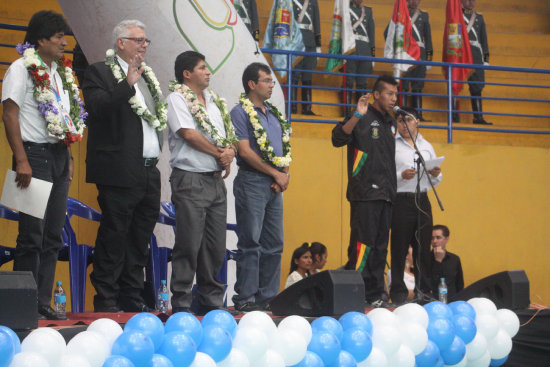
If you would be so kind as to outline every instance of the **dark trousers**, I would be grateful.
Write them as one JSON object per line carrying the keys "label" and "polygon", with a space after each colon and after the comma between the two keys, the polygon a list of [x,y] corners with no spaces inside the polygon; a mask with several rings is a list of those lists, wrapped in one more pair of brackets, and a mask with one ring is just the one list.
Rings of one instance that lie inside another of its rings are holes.
{"label": "dark trousers", "polygon": [[[295,69],[306,70],[314,70],[317,64],[317,57],[311,56],[304,56],[300,61],[295,67]],[[313,74],[309,72],[303,72],[293,71],[292,76],[292,83],[297,85],[299,81],[302,80],[302,82],[312,82]],[[316,47],[306,47],[305,52],[316,52]]]}
{"label": "dark trousers", "polygon": [[66,212],[69,183],[69,153],[67,147],[61,143],[53,144],[44,144],[24,143],[25,152],[32,170],[32,177],[44,180],[53,183],[43,220],[23,213],[19,214],[19,232],[16,242],[13,271],[31,271],[37,284],[38,304],[45,306],[50,305],[59,249],[62,245],[62,233]]}
{"label": "dark trousers", "polygon": [[148,245],[159,214],[160,200],[160,173],[156,167],[143,167],[143,171],[136,185],[130,188],[104,185],[98,184],[98,202],[102,212],[102,216],[97,236],[94,253],[93,271],[90,276],[91,281],[97,292],[93,302],[95,308],[116,306],[123,299],[129,300],[142,301],[141,295],[144,285],[144,269],[147,264],[149,255]]}
{"label": "dark trousers", "polygon": [[[418,226],[418,219],[417,215],[419,210],[415,203],[415,198],[413,193],[398,193],[395,201],[392,215],[391,234],[391,282],[390,295],[393,303],[402,303],[407,299],[408,291],[403,279],[404,273],[405,262],[408,251],[409,245],[413,247],[414,274],[415,276],[415,289],[420,289],[422,292],[429,293],[430,289],[429,281],[430,247],[433,226],[431,206],[427,193],[421,193],[418,201],[418,205],[422,211],[421,215],[420,230],[417,234]],[[417,236],[420,236],[420,245],[417,240]]]}
{"label": "dark trousers", "polygon": [[[351,60],[347,60],[346,65],[346,72],[352,74],[363,74],[360,76],[356,76],[346,75],[346,88],[352,89],[355,81],[356,89],[360,89],[363,90],[357,93],[362,94],[366,93],[367,85],[367,79],[366,75],[371,74],[373,69],[371,61]],[[353,54],[357,56],[363,56],[356,52]]]}
{"label": "dark trousers", "polygon": [[[469,90],[471,95],[474,96],[481,96],[481,93],[484,87],[484,83],[469,83]],[[468,80],[468,81],[477,82],[485,82],[484,71],[483,69],[475,69],[475,70]]]}
{"label": "dark trousers", "polygon": [[217,276],[223,264],[226,246],[226,218],[227,214],[226,191],[224,180],[219,174],[209,175],[185,171],[174,168],[170,178],[172,193],[172,201],[175,207],[176,225],[177,230],[175,242],[172,254],[172,265],[171,288],[173,295],[171,302],[173,307],[190,307],[192,302],[192,290],[193,280],[196,274],[198,298],[198,303],[203,306],[212,307],[223,307],[223,299],[224,285],[217,280]]}
{"label": "dark trousers", "polygon": [[370,201],[354,201],[350,203],[351,207],[351,214],[350,218],[351,230],[350,241],[348,249],[348,262],[345,269],[356,269],[356,263],[363,260],[357,258],[358,254],[357,250],[358,243],[365,244],[370,250],[367,256],[365,265],[361,273],[365,283],[365,296],[367,301],[372,301],[378,299],[385,293],[384,286],[384,269],[386,261],[388,243],[392,212],[392,203],[382,200],[374,200]]}
{"label": "dark trousers", "polygon": [[[426,78],[426,66],[416,65],[418,66],[413,66],[403,75],[407,78]],[[424,87],[424,80],[408,80],[402,79],[402,91],[409,91],[409,87],[414,91],[421,91]]]}

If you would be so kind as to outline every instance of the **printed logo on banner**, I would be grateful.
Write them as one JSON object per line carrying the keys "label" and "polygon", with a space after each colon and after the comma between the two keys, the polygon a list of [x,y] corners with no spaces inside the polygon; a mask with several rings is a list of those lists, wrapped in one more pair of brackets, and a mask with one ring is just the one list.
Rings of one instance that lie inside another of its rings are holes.
{"label": "printed logo on banner", "polygon": [[[179,31],[193,49],[198,52],[205,54],[207,66],[213,75],[225,64],[233,52],[235,47],[235,33],[233,28],[236,24],[238,15],[234,12],[229,0],[173,0],[173,16]],[[200,44],[204,41],[203,34],[213,30],[218,31],[216,47],[206,47]],[[191,20],[195,18],[193,32],[188,33],[184,31],[182,25]],[[195,21],[200,18],[200,22]]]}

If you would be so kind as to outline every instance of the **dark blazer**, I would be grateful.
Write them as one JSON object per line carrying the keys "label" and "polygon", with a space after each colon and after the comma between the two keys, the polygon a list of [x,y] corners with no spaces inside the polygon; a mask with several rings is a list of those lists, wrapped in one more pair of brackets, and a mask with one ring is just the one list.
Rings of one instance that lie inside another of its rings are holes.
{"label": "dark blazer", "polygon": [[117,83],[109,67],[102,61],[89,66],[86,71],[82,85],[83,93],[86,109],[89,114],[87,121],[88,131],[86,166],[86,181],[97,184],[124,187],[133,187],[137,182],[139,177],[146,174],[143,159],[143,131],[141,120],[132,110],[128,101],[136,92],[135,88],[130,86],[125,80]]}

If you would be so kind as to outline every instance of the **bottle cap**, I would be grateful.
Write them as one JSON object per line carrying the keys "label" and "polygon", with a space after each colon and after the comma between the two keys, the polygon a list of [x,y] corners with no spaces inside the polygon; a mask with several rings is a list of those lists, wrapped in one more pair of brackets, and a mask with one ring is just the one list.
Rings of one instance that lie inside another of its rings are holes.
{"label": "bottle cap", "polygon": [[57,281],[56,284],[58,286],[62,285],[62,281]]}
{"label": "bottle cap", "polygon": [[440,278],[440,281],[443,282],[445,281],[445,278]]}
{"label": "bottle cap", "polygon": [[161,280],[161,284],[166,284],[166,280]]}

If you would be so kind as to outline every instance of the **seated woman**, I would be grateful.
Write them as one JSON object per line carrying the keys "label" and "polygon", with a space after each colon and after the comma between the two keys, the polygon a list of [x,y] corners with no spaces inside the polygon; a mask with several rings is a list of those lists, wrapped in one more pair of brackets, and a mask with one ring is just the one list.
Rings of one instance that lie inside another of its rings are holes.
{"label": "seated woman", "polygon": [[[411,246],[409,246],[408,254],[407,254],[405,263],[404,274],[404,282],[407,288],[408,292],[407,300],[410,301],[414,299],[415,279],[413,268],[413,250]],[[387,288],[390,289],[391,285],[391,273],[389,270],[387,273]]]}
{"label": "seated woman", "polygon": [[312,267],[310,273],[313,274],[317,273],[321,271],[325,265],[327,261],[328,253],[327,247],[323,244],[319,242],[313,242],[310,247],[310,251],[312,256]]}
{"label": "seated woman", "polygon": [[299,281],[308,276],[311,268],[312,262],[312,258],[309,245],[308,243],[305,243],[294,251],[291,260],[289,276],[288,277],[285,285],[285,289],[291,285]]}

